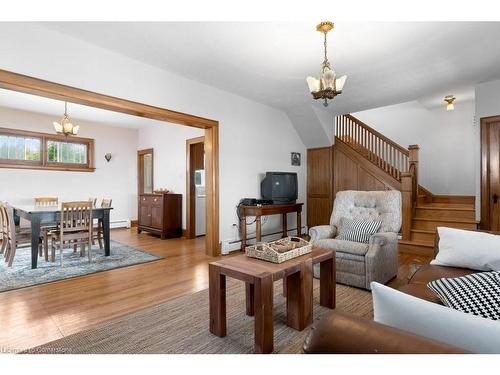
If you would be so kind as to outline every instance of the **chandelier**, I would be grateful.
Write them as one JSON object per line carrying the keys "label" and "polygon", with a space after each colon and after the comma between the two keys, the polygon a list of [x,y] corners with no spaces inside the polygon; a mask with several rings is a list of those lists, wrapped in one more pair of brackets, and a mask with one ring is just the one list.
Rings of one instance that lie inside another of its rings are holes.
{"label": "chandelier", "polygon": [[79,128],[78,124],[75,127],[71,121],[67,113],[67,102],[65,102],[65,110],[64,115],[61,121],[59,122],[54,121],[53,124],[55,131],[59,134],[64,134],[65,136],[72,135],[77,135]]}
{"label": "chandelier", "polygon": [[450,111],[454,110],[454,102],[456,99],[457,98],[453,95],[447,95],[446,97],[445,95],[444,101],[447,103],[446,108],[447,111]]}
{"label": "chandelier", "polygon": [[319,79],[310,76],[306,79],[311,93],[314,99],[324,99],[323,105],[328,107],[328,100],[333,98],[341,93],[347,77],[346,75],[337,78],[335,71],[332,69],[327,57],[327,33],[334,28],[334,24],[331,22],[322,22],[317,25],[316,30],[324,34],[324,60],[321,65],[321,69]]}

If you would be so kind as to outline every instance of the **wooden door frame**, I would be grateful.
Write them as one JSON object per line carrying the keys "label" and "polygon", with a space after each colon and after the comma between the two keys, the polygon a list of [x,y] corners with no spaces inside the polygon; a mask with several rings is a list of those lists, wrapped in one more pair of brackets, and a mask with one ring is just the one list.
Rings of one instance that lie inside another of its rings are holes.
{"label": "wooden door frame", "polygon": [[138,182],[137,180],[138,188],[138,200],[141,193],[141,189],[143,180],[143,174],[140,173],[141,168],[140,163],[140,158],[142,155],[151,154],[152,156],[152,191],[154,191],[154,149],[152,148],[147,148],[149,149],[138,150],[137,153],[137,174]]}
{"label": "wooden door frame", "polygon": [[69,102],[152,119],[204,129],[205,133],[206,211],[207,218],[205,242],[207,256],[220,256],[219,227],[219,126],[218,121],[166,109],[77,88],[48,81],[0,69],[0,88]]}
{"label": "wooden door frame", "polygon": [[193,170],[191,154],[191,146],[195,144],[201,143],[205,143],[205,136],[200,136],[202,137],[198,137],[186,140],[186,230],[185,237],[191,239],[196,237],[195,224],[196,218],[195,199],[196,199],[194,179],[193,176]]}
{"label": "wooden door frame", "polygon": [[487,230],[491,230],[490,211],[490,188],[489,173],[490,169],[489,160],[490,149],[489,128],[490,123],[495,122],[500,122],[500,115],[495,116],[485,117],[480,119],[480,131],[481,153],[481,187],[480,191],[481,199],[481,214],[480,229]]}

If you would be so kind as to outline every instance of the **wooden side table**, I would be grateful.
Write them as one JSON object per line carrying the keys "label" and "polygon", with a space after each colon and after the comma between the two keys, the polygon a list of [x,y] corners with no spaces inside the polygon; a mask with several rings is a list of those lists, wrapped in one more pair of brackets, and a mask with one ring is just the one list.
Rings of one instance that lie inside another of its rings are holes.
{"label": "wooden side table", "polygon": [[244,252],[247,240],[246,225],[246,216],[255,216],[256,224],[256,241],[261,242],[261,217],[264,216],[282,214],[282,237],[287,237],[287,213],[297,213],[297,236],[301,237],[301,215],[303,203],[295,203],[293,204],[278,204],[257,206],[255,205],[243,205],[239,206],[241,244],[241,248]]}
{"label": "wooden side table", "polygon": [[274,281],[286,278],[287,290],[287,325],[298,330],[302,330],[312,323],[313,278],[312,273],[313,264],[319,263],[321,268],[320,289],[320,304],[331,309],[335,308],[335,294],[336,290],[335,273],[335,251],[316,248],[310,253],[280,264],[276,264],[247,257],[246,255],[240,255],[220,260],[209,264],[210,327],[210,332],[220,337],[224,337],[227,333],[226,316],[226,276],[246,282],[246,315],[255,316],[254,324],[255,344],[254,348],[256,353],[272,353],[274,340],[273,313]]}

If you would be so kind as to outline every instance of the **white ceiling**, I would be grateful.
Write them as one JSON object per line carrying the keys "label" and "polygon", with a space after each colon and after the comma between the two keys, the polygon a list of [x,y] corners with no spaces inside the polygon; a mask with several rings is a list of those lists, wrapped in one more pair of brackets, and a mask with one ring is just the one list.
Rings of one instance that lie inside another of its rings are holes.
{"label": "white ceiling", "polygon": [[[131,128],[138,129],[153,124],[162,123],[161,121],[120,113],[73,103],[68,103],[68,113],[73,122],[84,121],[95,123],[100,123],[116,127]],[[54,121],[60,120],[64,112],[64,102],[58,100],[17,92],[4,89],[0,89],[0,107],[10,108],[29,111],[54,116]]]}
{"label": "white ceiling", "polygon": [[[182,22],[106,22],[98,23],[73,22],[69,23],[44,23],[48,27],[192,79],[230,91],[260,102],[286,110],[293,110],[302,105],[311,105],[313,101],[308,92],[305,77],[318,72],[323,52],[322,35],[315,31],[315,23],[241,23],[207,22],[190,23]],[[339,113],[348,113],[420,98],[429,95],[447,95],[456,87],[460,88],[500,77],[500,48],[496,48],[500,32],[500,23],[461,22],[359,23],[337,23],[329,38],[329,57],[337,73],[349,75],[343,94],[334,101],[329,109]]]}
{"label": "white ceiling", "polygon": [[[330,127],[321,102],[314,101],[308,92],[305,76],[317,74],[322,61],[323,47],[322,35],[315,31],[315,24],[283,22],[271,23],[181,22],[48,22],[44,26],[197,81],[205,83],[284,110],[307,147],[328,145]],[[334,100],[326,110],[331,114],[349,113],[418,99],[428,109],[442,104],[443,96],[455,93],[458,102],[473,99],[474,84],[500,78],[500,49],[498,45],[500,22],[458,22],[360,23],[338,22],[329,36],[329,58],[338,74],[348,74],[348,79],[342,94]],[[103,122],[118,126],[134,127],[147,126],[152,120],[71,104],[70,113],[75,118]],[[5,95],[0,92],[0,105],[59,115],[63,108],[60,102],[39,98],[21,99],[22,94]]]}

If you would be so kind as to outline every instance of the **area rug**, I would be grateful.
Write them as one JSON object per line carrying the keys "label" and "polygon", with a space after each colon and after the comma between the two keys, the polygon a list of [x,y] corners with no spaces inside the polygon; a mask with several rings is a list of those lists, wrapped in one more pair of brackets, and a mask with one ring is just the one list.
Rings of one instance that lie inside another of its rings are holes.
{"label": "area rug", "polygon": [[133,265],[157,260],[162,258],[148,253],[142,250],[131,247],[116,241],[110,241],[110,249],[111,255],[107,257],[104,254],[104,250],[99,249],[98,245],[92,246],[92,262],[89,263],[87,253],[85,257],[80,257],[79,252],[75,253],[70,249],[65,249],[64,253],[63,267],[61,267],[59,255],[59,250],[56,251],[56,262],[48,262],[42,257],[38,258],[38,269],[31,269],[31,255],[29,247],[21,248],[17,249],[12,267],[8,267],[4,261],[3,254],[0,258],[0,292],[66,279]]}
{"label": "area rug", "polygon": [[[132,354],[137,353],[198,354],[207,353],[253,353],[254,343],[254,318],[245,315],[245,289],[243,283],[229,279],[227,286],[227,336],[222,339],[209,333],[208,289],[175,299],[154,307],[151,307],[100,325],[95,328],[80,332],[26,351],[25,353],[56,353],[79,354],[118,353]],[[286,326],[286,301],[282,294],[281,280],[275,283],[274,316],[274,345],[275,353],[300,353],[309,328],[300,332]],[[372,318],[372,295],[367,291],[341,285],[337,285],[337,309],[368,318]],[[314,288],[314,321],[333,310],[319,306],[319,282],[315,279]]]}

